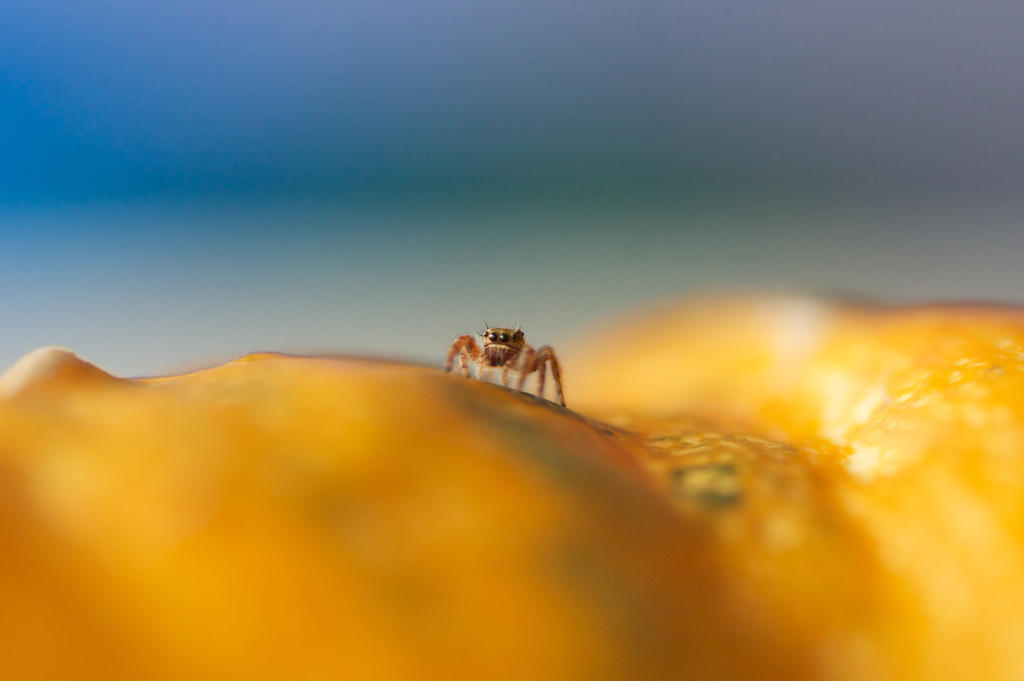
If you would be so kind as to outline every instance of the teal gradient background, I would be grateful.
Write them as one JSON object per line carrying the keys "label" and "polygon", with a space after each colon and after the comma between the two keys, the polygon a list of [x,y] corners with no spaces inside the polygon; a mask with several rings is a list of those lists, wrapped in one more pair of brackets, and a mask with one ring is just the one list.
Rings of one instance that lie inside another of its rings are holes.
{"label": "teal gradient background", "polygon": [[1022,300],[1024,239],[1024,8],[1018,2],[814,1],[629,2],[327,2],[323,0],[174,2],[7,0],[0,7],[0,335],[0,366],[41,344],[62,344],[117,374],[153,374],[211,363],[251,351],[364,352],[438,362],[451,336],[490,323],[522,323],[536,342],[566,343],[609,315],[694,291],[783,289],[904,301],[947,299]]}

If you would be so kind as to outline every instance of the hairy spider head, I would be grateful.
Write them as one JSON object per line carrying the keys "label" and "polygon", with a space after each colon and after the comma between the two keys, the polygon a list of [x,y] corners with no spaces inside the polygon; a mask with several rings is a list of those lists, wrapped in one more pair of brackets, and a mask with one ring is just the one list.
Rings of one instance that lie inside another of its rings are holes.
{"label": "hairy spider head", "polygon": [[496,367],[504,365],[513,360],[518,356],[525,344],[525,334],[520,328],[509,328],[495,327],[486,329],[481,335],[484,339],[483,344],[483,351],[488,365]]}

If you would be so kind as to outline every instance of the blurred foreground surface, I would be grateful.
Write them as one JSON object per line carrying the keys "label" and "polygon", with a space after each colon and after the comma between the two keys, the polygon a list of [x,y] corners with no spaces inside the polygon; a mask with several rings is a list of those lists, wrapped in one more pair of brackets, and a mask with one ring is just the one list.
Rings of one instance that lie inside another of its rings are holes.
{"label": "blurred foreground surface", "polygon": [[616,324],[565,354],[567,409],[491,385],[398,363],[256,355],[197,373],[155,379],[119,380],[57,349],[26,357],[0,378],[0,651],[11,678],[322,679],[1018,679],[1024,677],[1024,482],[1024,311],[972,306],[884,309],[780,298],[694,302]]}

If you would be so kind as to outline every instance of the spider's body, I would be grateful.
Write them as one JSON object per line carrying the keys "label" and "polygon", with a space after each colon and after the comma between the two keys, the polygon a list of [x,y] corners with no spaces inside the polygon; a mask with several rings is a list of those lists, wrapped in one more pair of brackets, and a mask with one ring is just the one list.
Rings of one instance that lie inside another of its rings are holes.
{"label": "spider's body", "polygon": [[524,354],[524,350],[529,347],[525,342],[524,331],[517,329],[493,328],[487,330],[480,335],[483,337],[482,360],[487,367],[504,367],[508,365],[518,369],[518,362]]}
{"label": "spider's body", "polygon": [[451,371],[456,357],[465,376],[471,377],[467,359],[476,364],[478,379],[485,380],[490,369],[499,367],[502,371],[502,383],[507,388],[509,384],[509,373],[513,371],[519,374],[517,389],[522,391],[527,375],[538,371],[538,395],[543,396],[546,375],[545,370],[550,365],[560,405],[565,406],[559,365],[553,350],[548,345],[535,349],[525,342],[525,334],[521,329],[494,327],[481,333],[483,340],[481,349],[472,335],[464,335],[457,338],[450,347],[447,358],[446,371]]}

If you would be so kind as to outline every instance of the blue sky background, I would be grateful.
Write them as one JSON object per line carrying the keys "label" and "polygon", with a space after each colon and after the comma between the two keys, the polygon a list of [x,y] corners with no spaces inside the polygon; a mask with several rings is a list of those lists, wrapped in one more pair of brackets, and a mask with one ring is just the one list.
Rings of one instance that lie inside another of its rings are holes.
{"label": "blue sky background", "polygon": [[452,335],[487,320],[524,323],[534,340],[566,342],[593,320],[664,297],[696,290],[767,286],[907,300],[953,297],[1021,301],[1024,205],[1024,6],[1017,2],[882,0],[842,1],[573,2],[253,1],[7,0],[0,7],[0,318],[7,322],[0,344],[0,365],[43,343],[65,344],[116,373],[158,373],[260,349],[366,351],[432,360]]}

